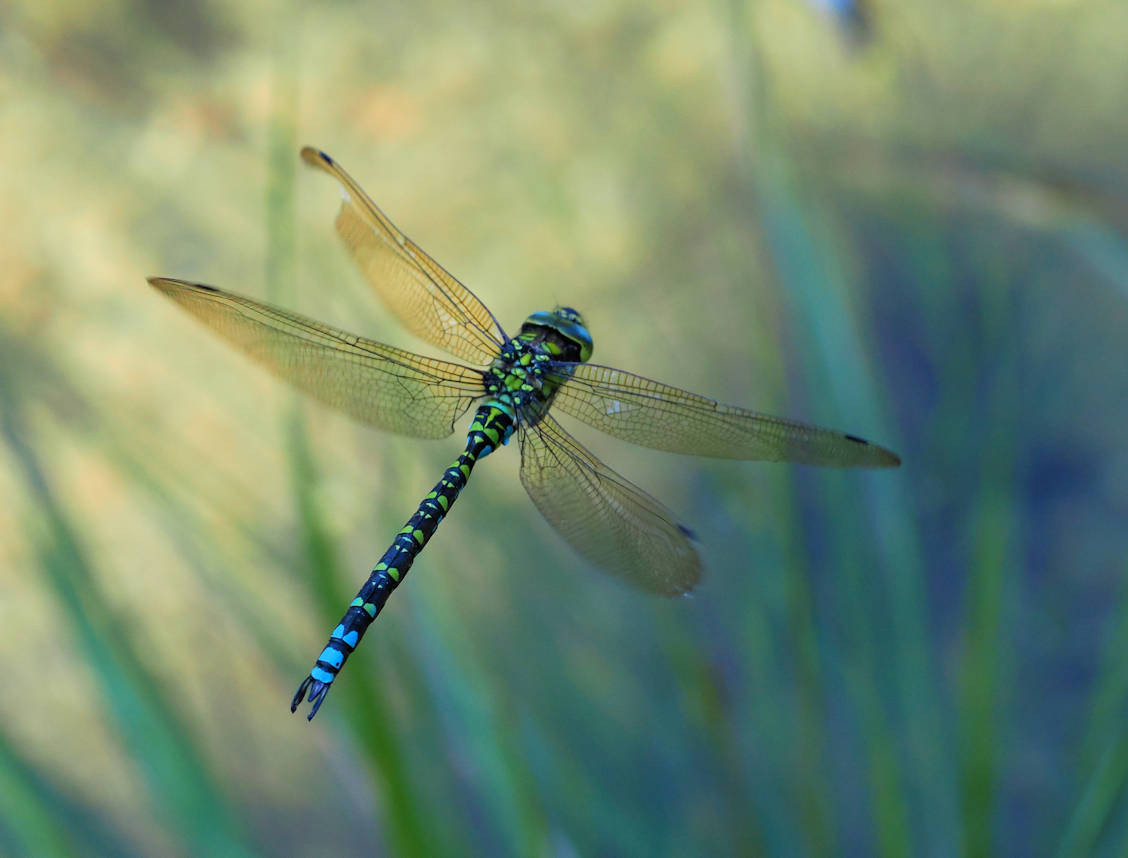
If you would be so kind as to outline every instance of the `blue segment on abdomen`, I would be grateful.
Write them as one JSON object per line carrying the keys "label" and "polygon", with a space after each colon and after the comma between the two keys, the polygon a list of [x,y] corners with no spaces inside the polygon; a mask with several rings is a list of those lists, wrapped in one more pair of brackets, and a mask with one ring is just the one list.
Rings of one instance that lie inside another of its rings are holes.
{"label": "blue segment on abdomen", "polygon": [[327,646],[318,657],[317,661],[326,663],[339,670],[344,662],[345,656],[343,652],[335,647],[331,646]]}
{"label": "blue segment on abdomen", "polygon": [[345,644],[351,649],[355,649],[359,639],[358,631],[354,630],[345,633],[344,624],[339,624],[333,631],[330,636],[331,639],[341,640]]}

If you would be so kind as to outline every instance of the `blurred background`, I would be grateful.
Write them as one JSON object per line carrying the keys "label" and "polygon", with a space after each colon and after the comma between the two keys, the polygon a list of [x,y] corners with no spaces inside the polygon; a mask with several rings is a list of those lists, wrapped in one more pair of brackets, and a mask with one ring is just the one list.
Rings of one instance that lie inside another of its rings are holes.
{"label": "blurred background", "polygon": [[[1128,454],[1128,291],[1128,6],[1116,0],[816,1],[319,4],[9,1],[0,6],[0,712],[0,853],[12,855],[1055,856],[1128,854]],[[356,588],[464,440],[421,442],[376,433],[302,400],[144,284],[153,273],[210,282],[403,347],[435,354],[399,328],[369,292],[332,230],[339,190],[297,160],[307,142],[335,156],[402,228],[479,295],[512,333],[528,313],[565,301],[586,315],[597,360],[739,404],[836,427],[890,446],[905,459],[899,472],[831,472],[786,465],[697,460],[633,448],[568,424],[610,464],[670,505],[698,534],[708,577],[691,599],[646,598],[591,569],[550,530],[521,491],[515,448],[488,459],[309,725],[287,705]]]}

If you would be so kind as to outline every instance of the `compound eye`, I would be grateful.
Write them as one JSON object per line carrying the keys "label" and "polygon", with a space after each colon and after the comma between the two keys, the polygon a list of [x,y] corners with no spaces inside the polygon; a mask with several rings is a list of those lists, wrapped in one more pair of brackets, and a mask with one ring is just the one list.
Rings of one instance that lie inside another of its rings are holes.
{"label": "compound eye", "polygon": [[580,361],[583,362],[590,360],[593,350],[593,341],[587,329],[581,325],[576,325],[577,335],[570,338],[580,346]]}

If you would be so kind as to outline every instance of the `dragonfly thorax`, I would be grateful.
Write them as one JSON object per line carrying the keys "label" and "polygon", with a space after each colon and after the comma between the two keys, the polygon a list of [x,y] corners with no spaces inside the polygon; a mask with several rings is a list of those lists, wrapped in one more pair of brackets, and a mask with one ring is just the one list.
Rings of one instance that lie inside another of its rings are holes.
{"label": "dragonfly thorax", "polygon": [[547,410],[557,390],[567,375],[562,365],[586,360],[591,355],[591,339],[578,313],[570,308],[558,308],[552,312],[535,313],[527,319],[517,337],[506,342],[486,373],[485,381],[490,403],[507,413],[514,421],[536,423]]}
{"label": "dragonfly thorax", "polygon": [[515,422],[519,419],[518,415],[543,411],[549,403],[558,383],[550,380],[545,371],[552,360],[551,355],[541,346],[518,338],[507,342],[486,373],[485,384],[490,402],[507,413]]}

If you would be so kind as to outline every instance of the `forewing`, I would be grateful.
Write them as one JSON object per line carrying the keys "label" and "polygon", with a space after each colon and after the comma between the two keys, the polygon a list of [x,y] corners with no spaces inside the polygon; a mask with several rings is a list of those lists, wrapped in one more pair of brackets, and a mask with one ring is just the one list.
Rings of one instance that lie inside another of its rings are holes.
{"label": "forewing", "polygon": [[363,422],[388,431],[421,438],[442,438],[452,433],[455,420],[485,391],[480,371],[454,363],[428,358],[378,343],[214,287],[165,278],[150,278],[148,282],[279,377],[316,399]]}
{"label": "forewing", "polygon": [[722,403],[715,400],[607,366],[587,364],[571,364],[560,368],[565,381],[557,393],[552,407],[569,414],[610,435],[654,449],[695,455],[739,459],[787,461],[816,465],[848,467],[888,467],[900,465],[900,459],[890,451],[855,436]]}
{"label": "forewing", "polygon": [[520,474],[522,483],[543,517],[581,554],[595,564],[641,590],[671,596],[690,592],[701,578],[701,566],[688,529],[677,523],[672,513],[658,501],[616,473],[578,443],[550,416],[544,416],[537,425],[521,424],[520,439],[522,459]]}
{"label": "forewing", "polygon": [[416,335],[456,356],[478,364],[489,364],[499,352],[505,340],[505,334],[492,315],[479,299],[396,227],[340,165],[324,153],[306,146],[300,154],[305,162],[328,173],[341,183],[343,198],[336,222],[338,231],[371,286],[407,329]]}

